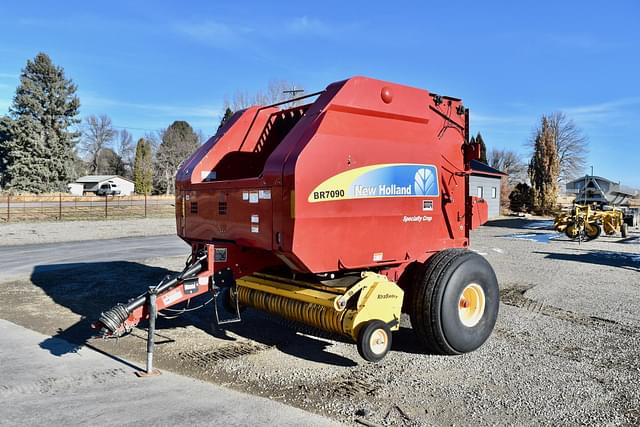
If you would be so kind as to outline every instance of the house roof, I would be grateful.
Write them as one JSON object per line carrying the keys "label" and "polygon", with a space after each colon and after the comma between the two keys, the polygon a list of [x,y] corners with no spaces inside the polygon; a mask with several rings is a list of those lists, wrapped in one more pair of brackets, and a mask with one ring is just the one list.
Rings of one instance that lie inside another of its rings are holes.
{"label": "house roof", "polygon": [[507,174],[497,169],[491,167],[479,161],[475,160],[471,160],[470,164],[472,172],[472,174],[479,175],[488,175],[498,177],[507,176]]}
{"label": "house roof", "polygon": [[590,175],[585,175],[585,176],[575,179],[566,183],[569,185],[577,184],[585,182],[585,180],[595,179],[596,180],[608,182],[608,183],[619,184],[619,183],[606,178],[600,176]]}
{"label": "house roof", "polygon": [[119,178],[126,181],[132,182],[134,182],[130,180],[117,175],[88,175],[79,178],[74,182],[81,183],[93,183],[107,181],[115,178]]}

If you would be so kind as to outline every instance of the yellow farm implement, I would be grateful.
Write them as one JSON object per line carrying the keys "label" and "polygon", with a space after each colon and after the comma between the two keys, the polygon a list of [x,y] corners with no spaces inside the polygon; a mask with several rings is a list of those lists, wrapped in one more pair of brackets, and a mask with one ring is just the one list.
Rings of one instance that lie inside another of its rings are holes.
{"label": "yellow farm implement", "polygon": [[624,221],[624,216],[623,212],[617,209],[609,210],[597,210],[588,205],[576,205],[571,213],[562,213],[556,216],[554,223],[555,231],[564,232],[570,239],[589,240],[593,240],[598,238],[604,230],[605,235],[613,235],[619,232],[623,237],[627,237],[627,225]]}

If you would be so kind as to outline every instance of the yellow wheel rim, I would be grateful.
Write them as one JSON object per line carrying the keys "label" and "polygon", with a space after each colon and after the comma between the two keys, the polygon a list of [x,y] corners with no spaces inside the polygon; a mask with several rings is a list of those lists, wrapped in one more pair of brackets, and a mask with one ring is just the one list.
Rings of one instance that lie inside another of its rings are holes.
{"label": "yellow wheel rim", "polygon": [[485,295],[483,289],[477,284],[473,283],[466,286],[460,295],[458,307],[458,312],[460,320],[464,326],[472,327],[478,324],[484,314],[485,306]]}
{"label": "yellow wheel rim", "polygon": [[371,335],[369,342],[369,346],[372,352],[377,355],[384,353],[387,347],[388,340],[388,336],[386,332],[382,329],[376,329]]}

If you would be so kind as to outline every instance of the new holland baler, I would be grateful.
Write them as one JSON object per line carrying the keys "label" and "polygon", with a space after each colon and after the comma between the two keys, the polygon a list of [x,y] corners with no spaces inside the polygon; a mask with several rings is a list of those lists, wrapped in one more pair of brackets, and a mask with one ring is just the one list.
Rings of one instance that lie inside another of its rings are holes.
{"label": "new holland baler", "polygon": [[392,331],[398,330],[401,312],[408,313],[417,339],[430,354],[460,354],[480,347],[493,331],[499,304],[497,279],[486,259],[469,250],[469,230],[486,220],[487,210],[484,201],[467,195],[471,160],[479,158],[479,147],[468,142],[468,111],[459,99],[439,95],[420,89],[363,77],[355,77],[329,85],[313,102],[284,109],[281,104],[252,107],[235,113],[218,132],[181,165],[176,177],[176,218],[178,235],[192,246],[192,255],[183,273],[163,281],[147,293],[103,313],[96,325],[107,335],[120,335],[147,317],[152,322],[157,312],[207,292],[223,302],[234,315],[232,320],[240,320],[240,307],[251,307],[353,339],[363,359],[380,361],[391,348]]}

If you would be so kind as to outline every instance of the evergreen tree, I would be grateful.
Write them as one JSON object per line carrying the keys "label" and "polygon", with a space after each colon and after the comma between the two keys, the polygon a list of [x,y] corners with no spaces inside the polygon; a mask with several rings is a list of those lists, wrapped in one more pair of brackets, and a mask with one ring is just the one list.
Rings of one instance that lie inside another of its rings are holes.
{"label": "evergreen tree", "polygon": [[136,146],[133,173],[136,194],[150,194],[152,190],[153,180],[153,173],[152,150],[151,143],[143,138],[140,138]]}
{"label": "evergreen tree", "polygon": [[221,120],[217,130],[220,130],[224,125],[230,118],[233,114],[233,111],[228,107],[227,107]]}
{"label": "evergreen tree", "polygon": [[555,207],[558,193],[558,177],[560,170],[559,159],[555,144],[555,137],[553,128],[545,115],[543,116],[540,128],[536,131],[534,150],[533,156],[529,165],[529,176],[531,183],[531,204],[534,211],[544,214],[549,213]]}
{"label": "evergreen tree", "polygon": [[488,164],[487,159],[487,148],[479,131],[476,136],[475,141],[476,143],[480,144],[481,150],[480,157],[479,161],[485,164]]}
{"label": "evergreen tree", "polygon": [[509,202],[509,207],[512,211],[517,212],[528,212],[531,208],[531,189],[526,183],[522,182],[518,183],[508,196]]}
{"label": "evergreen tree", "polygon": [[176,121],[161,133],[161,141],[156,154],[155,175],[156,188],[160,193],[170,194],[174,192],[175,176],[177,171],[181,163],[195,151],[199,145],[199,138],[190,125],[185,121]]}
{"label": "evergreen tree", "polygon": [[6,173],[8,165],[8,148],[7,143],[11,137],[13,133],[13,122],[10,117],[6,116],[2,116],[0,119],[0,189],[4,189],[7,184],[8,177],[7,177]]}
{"label": "evergreen tree", "polygon": [[44,53],[39,53],[33,60],[29,60],[22,71],[18,88],[9,111],[9,117],[4,117],[0,122],[0,153],[2,157],[0,172],[6,187],[16,191],[38,193],[56,191],[66,191],[66,185],[75,178],[75,162],[76,158],[74,150],[79,134],[71,128],[79,122],[77,117],[80,104],[76,94],[77,87],[71,80],[66,78],[63,69],[53,64],[50,58]]}

